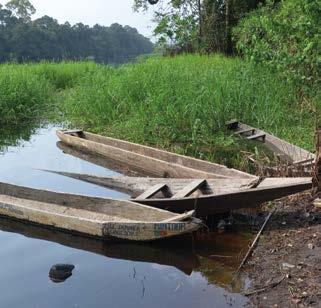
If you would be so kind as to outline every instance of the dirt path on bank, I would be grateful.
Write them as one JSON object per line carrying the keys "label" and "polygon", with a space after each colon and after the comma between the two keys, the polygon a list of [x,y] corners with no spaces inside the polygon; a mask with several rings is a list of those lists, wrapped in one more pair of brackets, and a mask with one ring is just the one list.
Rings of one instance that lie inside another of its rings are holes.
{"label": "dirt path on bank", "polygon": [[314,200],[309,193],[305,193],[287,199],[283,202],[278,202],[277,207],[277,212],[273,215],[260,239],[259,243],[244,269],[252,280],[252,284],[248,292],[260,290],[263,292],[256,292],[249,296],[251,303],[254,307],[321,307],[321,208],[315,207],[312,203]]}

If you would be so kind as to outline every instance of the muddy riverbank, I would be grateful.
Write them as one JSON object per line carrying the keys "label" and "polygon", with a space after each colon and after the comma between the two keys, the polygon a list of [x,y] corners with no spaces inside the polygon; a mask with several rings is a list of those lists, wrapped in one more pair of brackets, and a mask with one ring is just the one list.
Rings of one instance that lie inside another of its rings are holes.
{"label": "muddy riverbank", "polygon": [[252,281],[252,286],[247,292],[255,291],[249,297],[251,302],[250,306],[259,307],[320,307],[321,301],[321,209],[314,206],[312,197],[310,193],[296,195],[276,204],[277,210],[272,217],[258,245],[249,261],[244,269]]}

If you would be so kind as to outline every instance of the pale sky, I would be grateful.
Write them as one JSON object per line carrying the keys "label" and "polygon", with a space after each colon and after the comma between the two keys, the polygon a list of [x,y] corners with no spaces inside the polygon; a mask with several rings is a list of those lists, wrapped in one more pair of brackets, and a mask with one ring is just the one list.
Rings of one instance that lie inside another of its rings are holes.
{"label": "pale sky", "polygon": [[[29,0],[37,10],[36,18],[46,15],[57,19],[60,24],[68,21],[72,24],[79,22],[90,25],[98,24],[108,26],[113,23],[118,23],[122,25],[128,25],[137,28],[139,32],[151,39],[153,26],[151,21],[152,17],[152,12],[144,13],[135,13],[132,8],[133,0]],[[0,0],[1,5],[9,1]]]}

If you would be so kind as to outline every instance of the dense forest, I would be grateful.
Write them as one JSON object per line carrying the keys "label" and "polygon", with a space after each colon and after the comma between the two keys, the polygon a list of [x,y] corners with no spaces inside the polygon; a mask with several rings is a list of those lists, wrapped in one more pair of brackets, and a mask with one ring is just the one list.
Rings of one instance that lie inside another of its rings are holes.
{"label": "dense forest", "polygon": [[54,61],[67,60],[79,60],[90,59],[100,63],[122,63],[127,62],[143,54],[150,54],[153,50],[153,45],[150,40],[138,33],[137,29],[127,26],[122,26],[118,24],[113,24],[109,27],[97,25],[92,27],[79,23],[71,26],[68,22],[60,25],[56,20],[48,16],[44,16],[33,21],[31,18],[36,11],[30,2],[26,0],[12,0],[3,7],[0,3],[0,62],[12,61],[19,62],[46,60]]}

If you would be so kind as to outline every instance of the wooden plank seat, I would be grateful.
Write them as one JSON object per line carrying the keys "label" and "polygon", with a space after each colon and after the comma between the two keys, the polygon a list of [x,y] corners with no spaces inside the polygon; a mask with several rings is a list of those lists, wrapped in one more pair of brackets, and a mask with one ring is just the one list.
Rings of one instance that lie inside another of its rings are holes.
{"label": "wooden plank seat", "polygon": [[170,188],[167,184],[161,183],[157,184],[153,186],[148,189],[135,199],[139,200],[148,199],[149,199],[156,195],[157,193],[162,192],[165,198],[181,199],[184,198],[191,196],[195,191],[199,190],[204,195],[213,193],[213,191],[206,180],[204,179],[200,179],[193,181],[179,191],[175,194],[173,196],[173,194]]}
{"label": "wooden plank seat", "polygon": [[161,183],[153,186],[147,190],[135,199],[147,199],[151,198],[158,193],[161,192],[163,193],[164,197],[170,198],[174,195],[171,192],[171,191],[167,184],[163,184]]}
{"label": "wooden plank seat", "polygon": [[196,190],[200,190],[201,192],[206,194],[209,193],[210,188],[207,181],[204,179],[200,180],[196,180],[192,182],[186,186],[181,190],[175,194],[172,198],[174,199],[178,199],[187,197],[194,193]]}
{"label": "wooden plank seat", "polygon": [[235,132],[236,135],[246,134],[247,133],[251,133],[251,135],[254,135],[255,131],[255,129],[253,128],[249,128],[251,129],[246,129]]}
{"label": "wooden plank seat", "polygon": [[264,143],[265,142],[266,134],[262,133],[260,133],[250,136],[247,137],[248,140],[257,140],[261,139]]}

